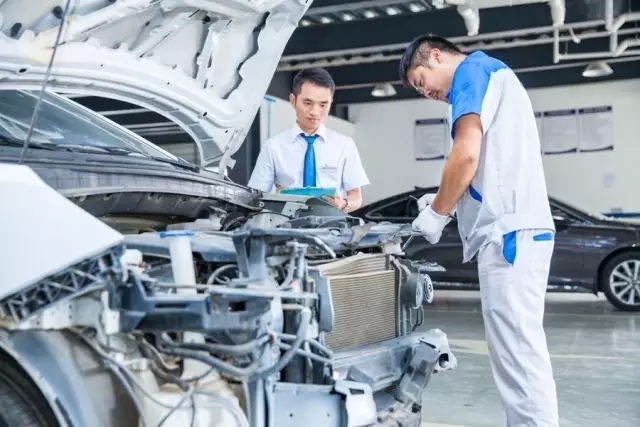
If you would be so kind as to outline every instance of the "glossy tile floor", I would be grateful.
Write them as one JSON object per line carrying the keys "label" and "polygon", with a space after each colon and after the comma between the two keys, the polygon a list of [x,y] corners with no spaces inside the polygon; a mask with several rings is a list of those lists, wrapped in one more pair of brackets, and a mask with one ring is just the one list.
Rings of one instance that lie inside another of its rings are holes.
{"label": "glossy tile floor", "polygon": [[[614,310],[603,297],[597,298],[593,295],[548,293],[545,320],[545,327],[557,385],[561,427],[640,427],[640,313],[624,313]],[[439,328],[446,332],[459,363],[458,370],[434,376],[426,392],[424,408],[424,427],[500,427],[504,425],[499,398],[490,371],[480,309],[479,293],[474,291],[441,291],[436,291],[436,299],[426,312],[424,329]]]}

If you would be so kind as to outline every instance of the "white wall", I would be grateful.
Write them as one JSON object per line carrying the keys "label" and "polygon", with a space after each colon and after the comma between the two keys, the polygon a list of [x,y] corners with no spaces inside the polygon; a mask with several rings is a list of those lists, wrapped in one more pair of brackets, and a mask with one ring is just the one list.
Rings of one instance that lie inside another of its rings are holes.
{"label": "white wall", "polygon": [[[269,97],[263,100],[260,111],[260,115],[261,141],[265,141],[271,137],[277,134],[293,127],[295,123],[295,113],[289,102],[276,98]],[[334,117],[329,117],[326,122],[327,127],[350,137],[355,138],[355,125],[351,122]]]}
{"label": "white wall", "polygon": [[[545,156],[544,161],[548,190],[551,195],[583,207],[601,212],[621,209],[625,212],[640,212],[640,169],[638,165],[640,158],[640,79],[619,82],[601,83],[530,90],[530,97],[535,110],[547,110],[612,105],[614,114],[614,150],[607,152],[569,154]],[[439,184],[444,161],[415,161],[413,155],[415,119],[447,118],[447,104],[425,100],[413,100],[355,105],[350,106],[350,118],[356,124],[355,139],[372,184],[363,190],[365,202],[371,202],[398,192],[409,190],[416,185],[426,186]],[[609,188],[605,188],[610,183],[612,176],[616,176]]]}

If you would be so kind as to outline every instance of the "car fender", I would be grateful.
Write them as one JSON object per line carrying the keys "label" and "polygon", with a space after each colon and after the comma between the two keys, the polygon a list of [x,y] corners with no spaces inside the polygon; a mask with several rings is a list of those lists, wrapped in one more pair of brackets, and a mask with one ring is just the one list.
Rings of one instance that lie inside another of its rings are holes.
{"label": "car fender", "polygon": [[38,387],[49,404],[61,427],[113,427],[125,425],[133,425],[137,423],[135,408],[117,379],[105,368],[100,356],[82,341],[69,332],[28,330],[10,332],[0,329],[0,350],[15,361]]}
{"label": "car fender", "polygon": [[603,255],[598,262],[597,267],[594,274],[593,289],[592,288],[593,293],[597,295],[600,291],[600,275],[604,266],[610,259],[619,254],[623,252],[633,250],[640,251],[640,239],[639,241],[625,242],[613,248]]}

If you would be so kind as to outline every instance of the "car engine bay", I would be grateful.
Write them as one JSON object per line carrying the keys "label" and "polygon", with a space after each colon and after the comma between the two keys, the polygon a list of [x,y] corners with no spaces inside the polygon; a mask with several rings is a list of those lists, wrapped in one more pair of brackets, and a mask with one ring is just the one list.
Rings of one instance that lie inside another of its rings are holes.
{"label": "car engine bay", "polygon": [[[45,399],[37,405],[48,406],[52,417],[46,426],[251,426],[255,427],[318,426],[420,426],[423,393],[433,373],[454,369],[457,363],[443,331],[415,332],[425,319],[423,304],[431,301],[434,292],[428,274],[437,264],[416,265],[402,258],[401,239],[415,232],[394,224],[367,224],[339,213],[322,200],[265,194],[259,212],[232,227],[225,216],[173,224],[164,231],[122,235],[51,188],[26,166],[2,165],[5,178],[0,193],[16,202],[2,211],[3,232],[14,251],[2,261],[5,274],[0,300],[0,352],[30,379]],[[57,254],[24,270],[24,260],[46,253]],[[48,216],[23,215],[46,202]]]}

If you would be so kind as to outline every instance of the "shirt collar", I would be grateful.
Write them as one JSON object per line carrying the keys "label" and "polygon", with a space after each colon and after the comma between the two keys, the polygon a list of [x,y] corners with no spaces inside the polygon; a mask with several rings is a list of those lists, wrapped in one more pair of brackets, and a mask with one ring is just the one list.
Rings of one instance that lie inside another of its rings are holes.
{"label": "shirt collar", "polygon": [[[322,141],[322,142],[326,141],[326,127],[324,123],[319,126],[319,127],[315,133],[315,134],[319,136],[318,141]],[[293,128],[292,133],[292,141],[295,141],[297,137],[304,133],[297,123]]]}
{"label": "shirt collar", "polygon": [[471,58],[472,60],[478,57],[483,55],[486,56],[486,54],[482,51],[476,51],[466,56],[464,60],[460,63],[454,72],[451,86],[448,91],[446,95],[447,101],[450,105],[452,103],[451,96],[451,90],[453,86],[453,80],[455,80],[456,74],[460,66],[461,65],[466,62]]}

